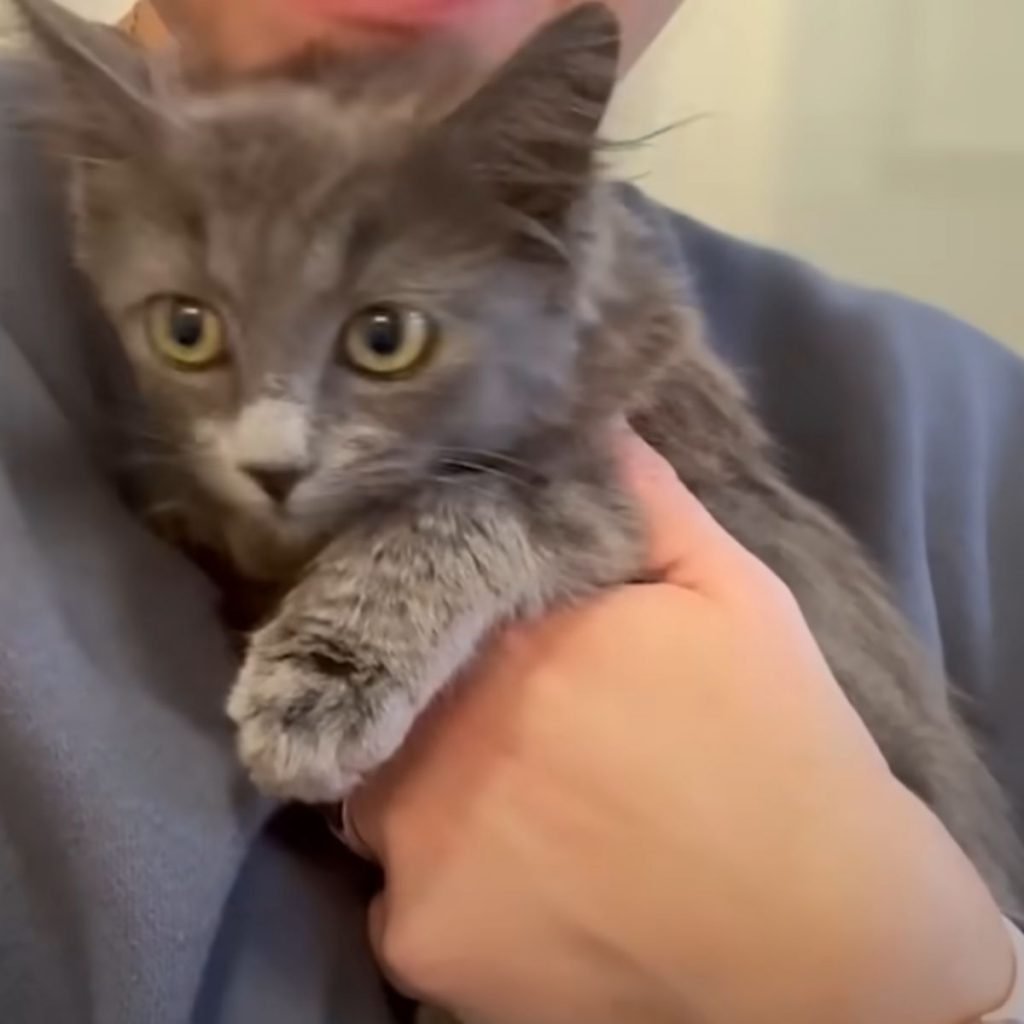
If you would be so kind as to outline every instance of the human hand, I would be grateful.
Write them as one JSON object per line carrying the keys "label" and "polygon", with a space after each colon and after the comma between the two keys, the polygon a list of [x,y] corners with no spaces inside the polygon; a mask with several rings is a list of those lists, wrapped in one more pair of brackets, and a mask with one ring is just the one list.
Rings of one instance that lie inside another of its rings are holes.
{"label": "human hand", "polygon": [[929,811],[897,783],[834,680],[789,593],[769,571],[723,532],[659,457],[635,439],[625,446],[626,475],[648,518],[651,566],[663,583],[623,588],[577,610],[508,631],[476,670],[414,734],[404,753],[350,803],[353,826],[384,867],[388,886],[372,908],[371,930],[381,961],[401,988],[470,1020],[499,1024],[699,1022],[953,1024],[978,1018],[1005,997],[1013,976],[1012,954],[997,909],[971,866]]}

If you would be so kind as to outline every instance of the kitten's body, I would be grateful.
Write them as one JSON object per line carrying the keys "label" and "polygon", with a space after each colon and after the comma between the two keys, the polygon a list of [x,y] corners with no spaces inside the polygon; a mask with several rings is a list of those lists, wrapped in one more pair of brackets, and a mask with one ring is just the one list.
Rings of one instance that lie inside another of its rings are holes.
{"label": "kitten's body", "polygon": [[[593,181],[593,139],[615,72],[614,27],[602,9],[587,5],[537,39],[482,91],[461,100],[447,61],[338,60],[327,72],[284,70],[263,78],[157,92],[123,51],[58,15],[42,0],[21,0],[74,88],[65,106],[75,170],[79,254],[125,343],[154,416],[181,455],[154,484],[193,538],[223,550],[245,574],[287,580],[313,557],[268,623],[256,633],[230,704],[244,761],[261,786],[311,802],[337,798],[394,751],[419,713],[497,623],[635,578],[642,559],[636,518],[615,480],[608,455],[607,429],[623,413],[657,447],[724,526],[791,587],[833,669],[899,777],[934,808],[1001,896],[1009,902],[1016,850],[1003,801],[949,703],[939,668],[923,653],[857,545],[832,518],[788,486],[737,382],[703,343],[691,301],[619,194]],[[442,326],[443,346],[419,378],[374,385],[341,372],[330,357],[343,315],[382,297],[427,309]],[[148,295],[199,291],[228,307],[241,329],[231,365],[202,382],[177,378],[147,355],[134,310]],[[254,457],[306,473],[285,514],[238,471]]]}

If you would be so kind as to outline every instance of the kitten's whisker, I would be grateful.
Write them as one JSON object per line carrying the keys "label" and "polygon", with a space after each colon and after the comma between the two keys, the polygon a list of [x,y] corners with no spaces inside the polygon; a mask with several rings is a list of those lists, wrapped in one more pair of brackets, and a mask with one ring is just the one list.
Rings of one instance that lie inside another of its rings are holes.
{"label": "kitten's whisker", "polygon": [[184,503],[174,500],[169,499],[142,506],[140,510],[143,516],[149,518],[176,516],[185,517],[188,512],[188,508]]}
{"label": "kitten's whisker", "polygon": [[458,458],[465,457],[471,459],[481,459],[501,463],[510,467],[524,469],[532,475],[536,472],[536,468],[525,461],[499,451],[480,448],[452,446],[454,447],[442,447],[438,449],[442,457],[451,456]]}
{"label": "kitten's whisker", "polygon": [[181,454],[169,453],[163,454],[138,452],[140,453],[124,453],[117,458],[117,463],[127,468],[162,467],[182,467],[185,463],[185,459]]}
{"label": "kitten's whisker", "polygon": [[179,438],[167,432],[162,432],[157,428],[137,423],[126,418],[120,421],[112,416],[106,416],[107,423],[124,441],[182,451],[185,447]]}
{"label": "kitten's whisker", "polygon": [[469,459],[462,459],[446,458],[441,461],[440,467],[465,471],[476,474],[493,476],[500,479],[513,481],[518,483],[522,482],[520,478],[511,473],[487,464]]}
{"label": "kitten's whisker", "polygon": [[[441,465],[460,470],[466,471],[470,474],[489,477],[524,488],[529,488],[529,482],[522,477],[486,464],[464,460],[444,459]],[[454,478],[447,478],[457,481],[466,479],[465,475]]]}
{"label": "kitten's whisker", "polygon": [[392,483],[397,484],[406,481],[414,468],[406,462],[397,461],[365,467],[349,468],[338,474],[337,480],[347,488],[354,486],[376,486],[382,484]]}
{"label": "kitten's whisker", "polygon": [[429,479],[432,484],[436,484],[451,488],[456,487],[462,490],[468,490],[486,498],[493,495],[493,491],[485,486],[481,481],[475,480],[470,476],[462,476],[456,477],[440,475],[436,476],[432,475]]}

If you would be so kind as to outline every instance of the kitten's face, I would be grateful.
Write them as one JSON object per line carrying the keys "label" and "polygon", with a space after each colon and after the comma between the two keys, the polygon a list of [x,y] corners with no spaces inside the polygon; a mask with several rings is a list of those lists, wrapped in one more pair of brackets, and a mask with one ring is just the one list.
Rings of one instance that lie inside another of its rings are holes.
{"label": "kitten's face", "polygon": [[[272,548],[305,550],[356,503],[399,486],[479,466],[546,423],[565,421],[575,399],[578,321],[575,273],[536,233],[561,234],[589,181],[594,115],[584,143],[537,117],[537,96],[523,96],[522,67],[452,112],[449,92],[413,72],[362,68],[342,88],[280,76],[162,98],[157,123],[142,125],[146,144],[77,163],[75,187],[78,253],[123,341],[154,423],[193,486],[217,507],[236,558],[253,571]],[[579,168],[541,166],[511,125],[496,127],[492,118],[515,118],[522,98],[537,134],[537,155],[585,158]],[[578,100],[572,79],[553,74],[563,101]],[[520,59],[551,63],[548,39]],[[615,69],[614,55],[602,65],[608,91]],[[517,175],[497,165],[526,156]]]}
{"label": "kitten's face", "polygon": [[462,168],[446,165],[442,149],[410,146],[408,124],[373,122],[313,96],[272,88],[187,107],[161,158],[163,178],[137,178],[110,198],[120,207],[94,219],[81,239],[89,267],[128,351],[158,428],[168,435],[193,475],[224,512],[299,538],[325,527],[354,499],[383,492],[387,486],[481,461],[483,452],[504,450],[541,418],[564,417],[572,393],[575,337],[570,274],[563,265],[516,260],[507,224]]}

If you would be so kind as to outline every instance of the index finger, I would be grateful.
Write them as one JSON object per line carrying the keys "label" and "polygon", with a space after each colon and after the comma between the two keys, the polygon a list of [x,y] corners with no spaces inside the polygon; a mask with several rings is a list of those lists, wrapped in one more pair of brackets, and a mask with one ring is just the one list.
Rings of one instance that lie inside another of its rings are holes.
{"label": "index finger", "polygon": [[647,569],[659,580],[688,590],[720,594],[748,591],[755,580],[769,574],[769,570],[722,527],[680,479],[670,463],[631,430],[622,433],[617,439],[616,446],[623,479],[643,515],[647,538]]}

